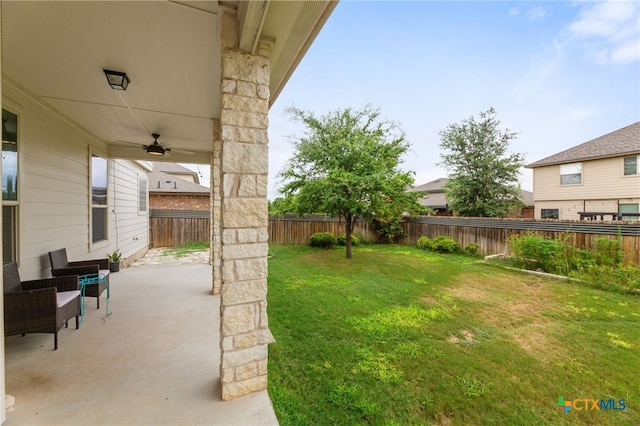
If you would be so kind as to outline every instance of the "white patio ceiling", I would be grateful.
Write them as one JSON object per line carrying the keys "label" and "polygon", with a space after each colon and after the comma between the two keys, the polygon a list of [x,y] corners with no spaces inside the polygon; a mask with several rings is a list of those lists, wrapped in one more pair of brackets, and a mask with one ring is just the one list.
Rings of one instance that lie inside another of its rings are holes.
{"label": "white patio ceiling", "polygon": [[[212,122],[220,116],[220,27],[223,8],[238,9],[240,45],[250,52],[261,37],[273,42],[271,61],[271,89],[273,101],[335,5],[330,2],[268,2],[169,1],[89,2],[20,2],[2,1],[2,61],[3,81],[17,86],[42,102],[49,104],[105,143],[105,149],[110,156],[146,160],[153,159],[142,150],[141,145],[153,142],[152,133],[160,133],[159,141],[172,149],[169,161],[196,163],[208,163],[212,144]],[[107,84],[103,69],[127,72],[131,82],[126,91],[113,90]]]}

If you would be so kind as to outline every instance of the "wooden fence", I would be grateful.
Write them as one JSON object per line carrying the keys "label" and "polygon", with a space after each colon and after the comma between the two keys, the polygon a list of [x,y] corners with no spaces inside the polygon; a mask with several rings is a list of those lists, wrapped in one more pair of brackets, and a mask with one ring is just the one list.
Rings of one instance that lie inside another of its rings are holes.
{"label": "wooden fence", "polygon": [[[345,227],[344,223],[335,218],[324,216],[304,216],[302,217],[285,215],[285,217],[272,217],[269,221],[269,244],[299,245],[307,244],[310,236],[315,233],[320,232],[330,232],[337,236],[345,233]],[[367,238],[374,241],[378,238],[370,223],[365,221],[359,220],[355,225],[354,234]]]}
{"label": "wooden fence", "polygon": [[[421,217],[421,218],[404,221],[403,227],[407,235],[399,240],[399,244],[415,244],[420,235],[432,238],[443,235],[451,237],[464,247],[470,243],[478,244],[482,255],[504,253],[508,251],[506,241],[511,234],[522,234],[533,230],[546,238],[565,238],[576,248],[592,249],[597,238],[607,238],[614,239],[620,237],[626,263],[640,265],[640,222],[612,222],[608,223],[596,222],[502,219],[476,219],[437,217]],[[344,225],[334,218],[321,217],[283,218],[271,218],[269,222],[270,244],[305,244],[312,233],[319,232],[331,232],[337,235],[344,233]],[[357,222],[355,233],[376,240],[376,235],[367,222]]]}
{"label": "wooden fence", "polygon": [[172,247],[182,245],[191,242],[210,241],[210,225],[209,212],[199,213],[178,213],[173,216],[169,214],[159,214],[152,211],[149,218],[150,228],[150,245],[153,247]]}
{"label": "wooden fence", "polygon": [[[640,265],[640,222],[591,222],[505,219],[472,219],[448,217],[422,217],[405,221],[403,227],[407,235],[399,240],[399,244],[414,244],[421,235],[432,238],[443,235],[451,237],[464,247],[470,243],[478,244],[482,255],[504,253],[508,250],[506,242],[510,235],[534,231],[547,238],[566,238],[575,248],[592,249],[597,238],[621,239],[626,263]],[[150,219],[150,244],[155,247],[170,247],[190,242],[209,241],[210,237],[208,212],[190,213],[183,212],[173,217],[168,214],[156,214],[152,211]],[[317,232],[330,232],[337,236],[346,232],[344,223],[335,218],[320,215],[299,217],[295,216],[273,217],[269,220],[269,244],[301,245],[307,243],[310,236]],[[365,221],[357,221],[354,234],[375,241],[377,236],[370,223]]]}

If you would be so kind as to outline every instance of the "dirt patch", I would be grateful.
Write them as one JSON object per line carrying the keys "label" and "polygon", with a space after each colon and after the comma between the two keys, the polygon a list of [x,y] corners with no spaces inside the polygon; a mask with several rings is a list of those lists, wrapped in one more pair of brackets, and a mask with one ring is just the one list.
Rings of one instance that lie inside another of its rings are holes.
{"label": "dirt patch", "polygon": [[[548,286],[541,285],[540,278],[535,277],[498,274],[490,277],[483,275],[477,276],[469,274],[462,275],[456,286],[447,291],[453,296],[464,300],[482,302],[486,306],[475,316],[494,327],[505,330],[520,347],[537,358],[544,359],[557,354],[558,347],[551,333],[554,326],[553,321],[541,313],[554,311],[548,300],[549,290]],[[452,336],[447,340],[456,343],[465,343],[464,337]]]}
{"label": "dirt patch", "polygon": [[449,342],[454,343],[470,343],[474,341],[474,337],[473,333],[469,330],[465,329],[460,329],[459,333],[461,337],[452,334],[448,339]]}

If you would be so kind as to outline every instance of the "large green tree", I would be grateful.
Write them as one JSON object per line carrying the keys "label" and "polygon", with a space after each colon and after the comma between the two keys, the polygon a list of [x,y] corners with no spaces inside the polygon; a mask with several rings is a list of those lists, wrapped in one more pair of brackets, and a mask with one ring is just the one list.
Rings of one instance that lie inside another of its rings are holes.
{"label": "large green tree", "polygon": [[393,205],[400,211],[412,213],[420,209],[417,200],[424,194],[406,191],[413,183],[413,173],[399,170],[403,155],[408,151],[410,146],[403,133],[395,123],[381,119],[379,110],[367,105],[359,110],[343,109],[318,117],[312,113],[291,107],[286,111],[305,126],[304,136],[293,139],[294,153],[279,175],[283,183],[280,191],[287,199],[286,205],[297,214],[312,213],[327,213],[343,219],[345,224],[346,244],[346,258],[352,258],[351,239],[356,220],[361,217],[371,220],[375,218],[378,212],[389,212],[388,205]]}
{"label": "large green tree", "polygon": [[444,188],[451,209],[460,216],[473,217],[504,217],[522,202],[518,181],[520,170],[524,164],[524,157],[520,154],[508,152],[510,142],[517,138],[517,133],[500,129],[500,121],[496,119],[496,111],[491,108],[485,112],[480,112],[478,121],[472,116],[457,124],[450,124],[446,130],[440,132],[442,153],[440,164],[448,170],[450,179]]}

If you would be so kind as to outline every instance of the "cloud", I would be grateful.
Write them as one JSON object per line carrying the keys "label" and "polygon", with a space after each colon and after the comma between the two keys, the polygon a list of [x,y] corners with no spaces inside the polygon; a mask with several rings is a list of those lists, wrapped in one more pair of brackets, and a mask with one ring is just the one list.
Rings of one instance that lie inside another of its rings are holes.
{"label": "cloud", "polygon": [[541,6],[535,6],[526,11],[525,16],[528,20],[532,21],[536,20],[541,19],[547,16],[547,11]]}
{"label": "cloud", "polygon": [[605,1],[585,6],[579,14],[577,19],[569,25],[569,32],[574,39],[579,40],[589,56],[593,57],[597,62],[605,64],[612,63],[628,63],[640,60],[640,2]]}
{"label": "cloud", "polygon": [[520,10],[518,8],[514,7],[509,10],[509,16],[516,16],[520,14]]}

